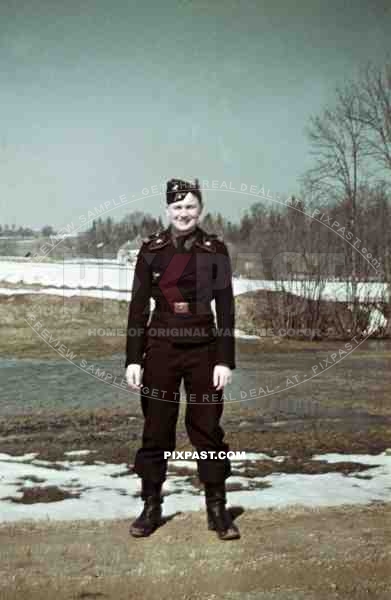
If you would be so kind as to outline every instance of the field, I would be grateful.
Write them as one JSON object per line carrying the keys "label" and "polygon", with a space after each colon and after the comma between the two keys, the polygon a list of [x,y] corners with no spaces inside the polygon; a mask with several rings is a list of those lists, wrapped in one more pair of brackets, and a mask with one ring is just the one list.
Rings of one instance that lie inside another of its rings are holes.
{"label": "field", "polygon": [[147,600],[226,600],[389,600],[391,588],[391,508],[390,504],[364,507],[345,507],[317,510],[294,507],[288,510],[247,511],[237,519],[243,538],[230,542],[222,542],[206,529],[204,513],[168,515],[169,520],[149,538],[136,540],[128,535],[128,521],[26,524],[0,526],[1,553],[0,570],[0,595],[3,600],[63,600],[88,598],[126,600],[143,598]]}
{"label": "field", "polygon": [[[327,600],[389,600],[391,589],[391,502],[319,508],[292,505],[284,509],[246,509],[230,504],[230,492],[238,487],[228,481],[228,500],[243,538],[235,542],[221,542],[206,527],[204,511],[164,512],[167,522],[148,539],[135,540],[128,535],[129,519],[76,520],[5,523],[0,524],[0,598],[6,600],[57,600],[89,598],[129,599],[142,597],[150,600],[172,598],[187,600]],[[289,458],[278,466],[267,460],[258,462],[256,469],[247,469],[247,477],[266,476],[271,473],[311,475],[335,471],[347,475],[358,466],[347,462],[317,464],[310,461],[311,455],[329,453],[375,455],[391,448],[391,421],[389,397],[388,347],[365,345],[321,377],[283,395],[262,400],[255,406],[245,403],[226,403],[223,424],[231,450],[283,454]],[[67,452],[81,447],[95,451],[90,462],[127,463],[130,470],[141,436],[142,416],[138,403],[120,406],[42,409],[19,414],[0,414],[0,452],[16,455],[37,451],[41,459],[63,461]],[[36,335],[24,320],[33,306],[39,306],[47,329],[79,355],[102,358],[125,351],[123,335],[90,339],[87,334],[88,327],[101,327],[103,313],[106,326],[123,328],[128,303],[81,299],[21,297],[1,298],[0,311],[4,334],[0,341],[0,354],[25,358],[58,359],[58,354]],[[238,339],[239,370],[236,375],[242,387],[254,372],[270,375],[299,372],[332,348],[329,343],[265,338],[253,343]],[[184,406],[182,402],[177,439],[177,450],[191,450],[183,423]],[[316,411],[307,410],[312,399],[319,403]],[[38,494],[33,502],[45,500]],[[197,479],[189,476],[196,487]]]}

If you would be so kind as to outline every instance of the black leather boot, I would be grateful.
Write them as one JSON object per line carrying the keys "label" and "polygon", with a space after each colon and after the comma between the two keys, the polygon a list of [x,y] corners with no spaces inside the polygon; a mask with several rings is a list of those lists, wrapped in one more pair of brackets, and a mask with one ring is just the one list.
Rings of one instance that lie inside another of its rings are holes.
{"label": "black leather boot", "polygon": [[162,482],[158,483],[153,482],[143,479],[141,496],[144,501],[144,507],[141,513],[131,525],[129,531],[133,537],[145,537],[153,533],[162,522],[162,507],[163,499],[161,495]]}
{"label": "black leather boot", "polygon": [[215,484],[211,484],[205,483],[205,495],[207,511],[207,515],[208,529],[216,531],[219,539],[223,540],[240,539],[240,532],[234,523],[230,514],[226,509],[226,496],[225,483]]}

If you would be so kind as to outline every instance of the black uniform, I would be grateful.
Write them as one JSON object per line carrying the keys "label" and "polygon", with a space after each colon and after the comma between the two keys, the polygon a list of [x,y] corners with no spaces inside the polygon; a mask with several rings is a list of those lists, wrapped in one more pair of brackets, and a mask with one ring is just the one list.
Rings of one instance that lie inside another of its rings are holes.
{"label": "black uniform", "polygon": [[[223,408],[223,390],[217,391],[213,384],[213,368],[218,364],[235,369],[235,314],[231,265],[227,247],[220,239],[198,227],[187,236],[175,237],[170,227],[144,241],[137,258],[131,301],[129,307],[126,364],[138,363],[144,367],[141,395],[141,403],[145,421],[141,448],[137,451],[134,469],[142,478],[157,482],[165,480],[167,464],[163,454],[165,450],[174,451],[176,443],[176,426],[179,410],[179,387],[183,376],[187,399],[185,422],[190,441],[197,450],[229,451],[229,445],[223,442],[224,432],[219,423]],[[209,458],[197,460],[199,479],[205,483],[221,483],[232,473],[229,458]],[[215,298],[217,325],[209,305]],[[155,300],[155,308],[150,319],[150,297]]]}

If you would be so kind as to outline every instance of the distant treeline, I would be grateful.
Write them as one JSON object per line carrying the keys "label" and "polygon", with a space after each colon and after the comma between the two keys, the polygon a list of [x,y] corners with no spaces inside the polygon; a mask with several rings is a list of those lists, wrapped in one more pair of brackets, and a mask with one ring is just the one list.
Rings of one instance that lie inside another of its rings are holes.
{"label": "distant treeline", "polygon": [[12,237],[19,238],[30,237],[34,237],[41,234],[35,231],[28,227],[19,226],[18,229],[15,224],[11,225],[5,224],[4,225],[0,224],[0,237]]}
{"label": "distant treeline", "polygon": [[[285,279],[292,277],[349,278],[353,269],[352,248],[356,256],[355,267],[358,280],[378,279],[390,281],[391,271],[391,235],[390,231],[391,213],[390,196],[383,185],[373,189],[367,186],[358,191],[354,236],[350,228],[351,216],[351,204],[345,199],[319,208],[295,197],[279,203],[266,200],[253,204],[238,223],[233,223],[219,214],[206,213],[201,226],[207,231],[223,237],[229,247],[234,271],[247,277]],[[53,258],[68,256],[116,258],[119,248],[128,241],[136,249],[144,237],[163,228],[162,220],[138,211],[131,213],[116,223],[112,217],[94,219],[89,230],[74,237],[65,238],[50,254]],[[0,254],[13,254],[15,241],[0,236]],[[44,242],[45,236],[36,234],[36,239],[31,241],[31,253],[39,252],[39,248]],[[49,235],[56,235],[55,231],[51,230]]]}
{"label": "distant treeline", "polygon": [[[280,204],[267,199],[254,203],[238,223],[233,223],[219,214],[206,213],[201,226],[207,231],[223,237],[229,247],[234,271],[248,277],[282,279],[293,277],[305,278],[314,277],[345,279],[351,277],[354,265],[357,279],[380,279],[389,281],[391,266],[390,260],[391,244],[390,226],[391,208],[390,198],[384,186],[371,187],[365,186],[358,191],[354,235],[351,229],[351,203],[345,199],[333,202],[328,206],[318,207],[313,203],[297,198],[282,199]],[[89,230],[74,237],[65,238],[50,254],[53,258],[67,256],[116,258],[119,248],[128,241],[133,248],[138,248],[144,237],[163,228],[163,222],[148,214],[137,211],[129,214],[117,223],[112,217],[100,218],[93,221]],[[44,240],[42,234],[33,243],[33,251],[37,253]],[[353,251],[355,255],[355,266],[352,259]]]}

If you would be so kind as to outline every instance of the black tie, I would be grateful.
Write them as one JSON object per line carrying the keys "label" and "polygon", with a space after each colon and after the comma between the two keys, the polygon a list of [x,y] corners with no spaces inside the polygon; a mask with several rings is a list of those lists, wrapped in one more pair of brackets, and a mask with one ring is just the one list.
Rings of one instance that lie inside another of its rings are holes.
{"label": "black tie", "polygon": [[178,252],[183,252],[184,250],[184,246],[185,240],[184,236],[181,236],[177,238],[177,248]]}

